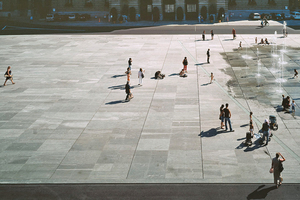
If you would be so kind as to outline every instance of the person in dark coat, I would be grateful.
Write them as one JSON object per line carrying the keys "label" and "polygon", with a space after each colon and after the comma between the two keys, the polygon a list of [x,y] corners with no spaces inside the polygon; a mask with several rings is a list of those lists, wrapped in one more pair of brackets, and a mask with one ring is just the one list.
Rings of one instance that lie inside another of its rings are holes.
{"label": "person in dark coat", "polygon": [[209,61],[210,57],[210,49],[208,49],[207,52],[207,63],[210,63],[210,59]]}
{"label": "person in dark coat", "polygon": [[125,86],[125,91],[127,95],[125,101],[131,101],[129,100],[133,98],[133,97],[132,93],[131,93],[129,81],[128,80]]}

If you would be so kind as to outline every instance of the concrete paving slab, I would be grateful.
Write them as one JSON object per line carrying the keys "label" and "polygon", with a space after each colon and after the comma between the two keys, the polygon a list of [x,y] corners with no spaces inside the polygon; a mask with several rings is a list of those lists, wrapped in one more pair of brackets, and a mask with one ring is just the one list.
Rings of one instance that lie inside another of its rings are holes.
{"label": "concrete paving slab", "polygon": [[[299,183],[298,171],[300,159],[300,152],[297,126],[300,122],[298,103],[294,114],[281,112],[277,106],[281,104],[281,94],[289,95],[298,102],[299,79],[290,79],[293,75],[293,69],[299,67],[297,54],[299,50],[300,36],[291,34],[288,39],[277,37],[277,43],[269,46],[261,46],[254,43],[254,35],[238,35],[238,40],[232,40],[231,35],[215,35],[215,40],[199,41],[199,35],[46,35],[1,36],[0,56],[5,57],[0,66],[3,72],[9,64],[14,74],[15,86],[8,82],[7,86],[0,88],[0,183],[7,183],[98,183],[183,183],[272,183],[273,177],[268,173],[272,158],[278,150],[287,158],[283,174],[285,183]],[[259,130],[264,119],[271,115],[276,115],[279,126],[268,146],[260,146],[257,140],[251,147],[244,146],[245,135],[249,128],[249,110],[254,113],[255,133]],[[228,102],[232,115],[232,125],[235,132],[227,132],[220,129],[219,106]],[[133,58],[131,85],[134,98],[129,102],[124,101],[126,95],[124,88],[126,81],[125,73],[128,57]],[[180,78],[178,74],[182,67],[182,60],[186,56],[189,62],[187,78]],[[140,67],[146,70],[142,86],[138,86],[137,73]],[[158,69],[167,76],[162,80],[156,80],[152,78]],[[211,64],[206,63],[206,48],[211,48]],[[239,40],[243,40],[244,50],[237,50]],[[215,74],[215,80],[210,84],[210,72]],[[274,38],[274,35],[262,35],[258,37]],[[287,61],[284,65],[280,63],[279,58]],[[286,82],[278,82],[282,75]],[[283,55],[279,50],[285,48]]]}

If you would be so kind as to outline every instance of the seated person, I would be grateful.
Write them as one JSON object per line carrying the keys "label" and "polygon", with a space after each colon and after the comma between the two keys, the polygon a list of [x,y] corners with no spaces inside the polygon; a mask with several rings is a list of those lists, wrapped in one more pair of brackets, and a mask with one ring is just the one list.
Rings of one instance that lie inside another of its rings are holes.
{"label": "seated person", "polygon": [[260,43],[258,44],[264,44],[264,42],[263,38],[262,38]]}
{"label": "seated person", "polygon": [[179,74],[180,77],[187,77],[187,74],[186,76],[185,72],[183,68]]}
{"label": "seated person", "polygon": [[283,109],[285,110],[290,108],[290,98],[288,95],[283,101]]}
{"label": "seated person", "polygon": [[269,45],[268,39],[266,37],[265,39],[265,43]]}
{"label": "seated person", "polygon": [[163,74],[161,74],[161,71],[157,71],[155,74],[155,79],[162,79],[166,76]]}

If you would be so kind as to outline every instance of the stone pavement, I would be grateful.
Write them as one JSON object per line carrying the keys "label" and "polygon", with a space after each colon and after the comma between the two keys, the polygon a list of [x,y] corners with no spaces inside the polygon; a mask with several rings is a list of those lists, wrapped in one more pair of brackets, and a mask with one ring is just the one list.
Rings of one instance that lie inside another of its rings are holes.
{"label": "stone pavement", "polygon": [[[42,35],[0,36],[0,69],[4,72],[7,66],[11,64],[16,84],[0,87],[0,183],[209,183],[273,183],[273,175],[268,173],[272,159],[279,150],[285,157],[283,177],[285,183],[300,183],[299,165],[300,161],[299,117],[300,113],[299,79],[293,79],[293,68],[299,69],[299,53],[300,35],[291,35],[285,39],[280,36],[264,35],[259,37],[268,37],[270,41],[276,41],[276,45],[260,46],[254,44],[254,35],[240,35],[233,41],[231,35],[216,35],[213,41],[207,33],[208,40],[202,41],[199,35]],[[261,122],[271,114],[277,116],[279,127],[268,146],[260,146],[256,141],[252,147],[246,147],[242,144],[249,129],[249,110],[254,113],[255,133],[261,126]],[[225,132],[220,129],[220,122],[218,118],[220,104],[229,103],[235,132]],[[129,102],[124,101],[126,95],[124,88],[126,81],[125,73],[129,56],[133,59],[131,82],[134,98]],[[281,103],[281,94],[289,95],[297,102],[296,114],[284,113],[277,108]],[[189,61],[187,78],[178,77],[185,55]],[[140,67],[146,70],[142,86],[138,86],[137,72]],[[162,80],[153,79],[154,73],[160,69],[167,77]],[[206,49],[211,48],[211,64],[206,63]],[[215,82],[209,85],[209,73],[214,72]],[[243,50],[237,50],[239,41],[243,41]],[[280,85],[281,74],[286,81]]]}

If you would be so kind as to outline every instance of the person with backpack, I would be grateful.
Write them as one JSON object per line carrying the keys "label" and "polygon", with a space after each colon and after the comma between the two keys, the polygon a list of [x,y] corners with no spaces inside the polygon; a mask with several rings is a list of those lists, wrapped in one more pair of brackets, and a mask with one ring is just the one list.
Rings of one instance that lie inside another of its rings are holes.
{"label": "person with backpack", "polygon": [[[270,172],[273,173],[274,177],[274,184],[275,184],[277,188],[282,184],[283,178],[281,177],[281,173],[283,170],[284,169],[282,163],[283,161],[284,163],[285,159],[282,155],[282,154],[278,152],[277,154],[276,152],[276,158],[275,156],[272,160],[272,164],[271,167]],[[281,157],[282,159],[278,158]]]}

